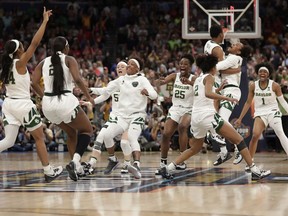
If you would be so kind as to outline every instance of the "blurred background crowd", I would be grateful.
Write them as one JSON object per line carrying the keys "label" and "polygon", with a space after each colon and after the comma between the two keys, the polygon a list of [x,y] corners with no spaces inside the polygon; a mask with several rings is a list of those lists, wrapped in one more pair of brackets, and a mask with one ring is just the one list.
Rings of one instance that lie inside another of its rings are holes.
{"label": "blurred background crowd", "polygon": [[[198,54],[202,53],[204,44],[208,40],[185,40],[181,38],[181,21],[183,17],[183,0],[120,0],[90,1],[55,1],[51,0],[41,1],[0,1],[0,52],[2,52],[4,44],[7,40],[15,38],[21,41],[25,45],[29,44],[37,28],[42,17],[42,11],[43,5],[53,10],[53,15],[50,20],[44,37],[35,55],[28,66],[29,73],[33,76],[33,71],[38,62],[51,53],[51,39],[59,35],[63,35],[68,39],[70,47],[70,54],[77,59],[81,73],[86,82],[88,87],[106,87],[110,80],[117,78],[116,65],[122,59],[134,57],[141,59],[144,64],[143,72],[152,84],[157,78],[179,71],[178,61],[184,53]],[[257,79],[253,67],[256,63],[267,61],[274,65],[275,72],[272,78],[281,84],[283,93],[288,95],[288,76],[287,72],[288,62],[288,8],[286,0],[260,0],[260,16],[262,20],[262,37],[258,39],[247,39],[248,43],[253,47],[253,54],[247,62],[247,71],[244,75],[250,80]],[[159,143],[167,111],[171,105],[171,86],[167,85],[160,89],[158,101],[150,101],[147,105],[147,121],[140,141],[143,150],[159,150]],[[91,141],[92,146],[95,137],[108,117],[111,110],[111,102],[107,101],[94,107],[88,106],[84,107],[94,128],[94,136]],[[45,139],[48,151],[58,151],[58,143],[65,143],[66,135],[55,125],[49,123],[43,116]],[[33,140],[24,128],[20,128],[18,137],[14,147],[8,150],[21,151],[33,150]],[[31,96],[41,111],[41,102],[31,88]],[[177,132],[171,141],[171,148],[177,150]],[[83,99],[80,90],[75,86],[74,93],[79,99]],[[5,89],[1,89],[0,108],[5,96]],[[4,137],[3,123],[1,121],[0,130],[0,139]],[[193,66],[192,73],[197,73],[197,69]]]}

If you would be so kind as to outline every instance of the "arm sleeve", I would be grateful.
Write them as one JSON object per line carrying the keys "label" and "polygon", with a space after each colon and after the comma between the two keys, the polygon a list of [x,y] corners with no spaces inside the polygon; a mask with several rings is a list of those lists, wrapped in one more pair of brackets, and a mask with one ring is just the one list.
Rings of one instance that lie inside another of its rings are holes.
{"label": "arm sleeve", "polygon": [[221,70],[225,70],[232,67],[236,67],[234,66],[237,65],[237,58],[234,58],[234,56],[228,56],[226,59],[217,63],[216,68],[218,71]]}
{"label": "arm sleeve", "polygon": [[94,103],[97,104],[101,103],[107,100],[110,96],[109,94],[103,94],[98,97],[94,99]]}
{"label": "arm sleeve", "polygon": [[120,89],[120,85],[122,78],[123,77],[120,77],[116,79],[109,82],[107,86],[108,87],[103,88],[104,90],[103,94],[107,94],[111,95],[113,92],[121,90]]}
{"label": "arm sleeve", "polygon": [[93,94],[100,95],[102,95],[103,94],[105,90],[102,88],[92,88],[94,87],[90,88],[90,90],[91,90]]}
{"label": "arm sleeve", "polygon": [[286,101],[285,100],[283,95],[277,97],[278,101],[285,111],[287,114],[288,112],[288,105]]}

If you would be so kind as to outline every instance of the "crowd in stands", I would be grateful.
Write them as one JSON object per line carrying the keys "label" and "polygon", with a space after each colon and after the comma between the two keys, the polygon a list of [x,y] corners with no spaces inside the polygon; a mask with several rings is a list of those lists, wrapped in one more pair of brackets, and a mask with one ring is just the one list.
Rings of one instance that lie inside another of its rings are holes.
{"label": "crowd in stands", "polygon": [[[143,72],[153,85],[156,79],[178,71],[179,67],[178,63],[181,56],[185,53],[197,54],[203,52],[203,46],[206,40],[185,40],[181,38],[181,22],[183,15],[183,1],[162,0],[140,1],[136,0],[98,1],[44,1],[47,8],[54,10],[44,37],[33,59],[27,67],[32,77],[33,71],[38,62],[45,58],[51,52],[51,39],[59,35],[65,36],[69,40],[70,54],[77,59],[82,75],[86,82],[88,87],[106,87],[110,80],[117,78],[116,65],[122,59],[136,57],[145,64]],[[261,0],[260,9],[260,16],[262,20],[262,38],[247,40],[254,49],[253,55],[247,62],[247,77],[250,81],[255,79],[254,64],[264,61],[271,62],[275,69],[274,79],[281,84],[283,93],[288,95],[288,19],[286,15],[288,11],[287,0],[272,1],[266,0]],[[1,1],[0,6],[0,53],[6,40],[15,38],[23,42],[24,46],[30,42],[39,24],[34,20],[40,20],[42,13],[43,2],[39,3],[32,1]],[[143,149],[152,150],[159,150],[159,141],[168,109],[171,105],[169,94],[170,89],[167,84],[165,91],[160,93],[157,101],[149,101],[147,108],[148,115],[141,139]],[[91,145],[105,121],[108,119],[111,108],[110,100],[94,107],[90,106],[84,107],[93,126],[94,136],[91,140]],[[43,115],[45,127],[45,140],[48,150],[58,150],[58,143],[65,143],[66,136],[62,130],[45,120]],[[22,151],[32,150],[34,144],[25,128],[21,128],[14,147],[9,150]],[[41,101],[31,88],[31,97],[41,111]],[[85,99],[76,86],[73,93],[81,100]],[[177,149],[177,138],[171,141],[171,149]],[[0,140],[5,135],[3,131],[3,122],[0,123]],[[3,101],[6,90],[2,88],[0,106]],[[194,65],[191,73],[197,73],[197,69]]]}

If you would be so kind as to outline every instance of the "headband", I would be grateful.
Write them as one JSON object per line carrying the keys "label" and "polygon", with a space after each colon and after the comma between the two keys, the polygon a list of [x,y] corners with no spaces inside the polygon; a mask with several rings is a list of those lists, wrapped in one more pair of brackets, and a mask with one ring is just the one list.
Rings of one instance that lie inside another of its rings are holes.
{"label": "headband", "polygon": [[121,64],[125,64],[123,65],[127,66],[127,63],[123,61],[120,61],[120,62],[119,61],[117,65],[121,63]]}
{"label": "headband", "polygon": [[270,73],[267,67],[261,66],[263,67],[261,67],[258,69],[258,73],[260,70],[264,70],[268,72],[269,73]]}
{"label": "headband", "polygon": [[18,40],[14,39],[10,40],[14,42],[15,42],[16,46],[14,51],[10,54],[9,55],[10,58],[13,59],[13,54],[19,49],[20,43]]}
{"label": "headband", "polygon": [[132,58],[133,59],[129,59],[131,60],[136,64],[139,70],[140,70],[140,65],[138,61],[136,59]]}

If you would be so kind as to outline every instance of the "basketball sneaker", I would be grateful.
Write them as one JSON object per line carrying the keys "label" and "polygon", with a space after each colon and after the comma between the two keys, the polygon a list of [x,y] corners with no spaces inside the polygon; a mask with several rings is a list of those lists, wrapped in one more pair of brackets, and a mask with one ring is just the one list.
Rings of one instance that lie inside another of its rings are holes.
{"label": "basketball sneaker", "polygon": [[246,165],[244,170],[246,171],[244,172],[251,173],[250,167],[247,165]]}
{"label": "basketball sneaker", "polygon": [[171,173],[170,174],[167,166],[165,166],[161,168],[159,172],[162,177],[166,179],[173,179],[174,177]]}
{"label": "basketball sneaker", "polygon": [[121,170],[120,173],[123,174],[128,174],[128,167],[127,169],[128,165],[124,165]]}
{"label": "basketball sneaker", "polygon": [[225,138],[224,138],[217,134],[214,134],[210,133],[208,138],[210,142],[214,143],[213,142],[213,141],[217,143],[217,144],[221,146],[222,145],[226,145]]}
{"label": "basketball sneaker", "polygon": [[66,164],[66,169],[69,175],[70,179],[74,180],[72,181],[77,181],[78,179],[77,171],[76,170],[76,166],[74,162],[75,161],[71,161],[67,166]]}
{"label": "basketball sneaker", "polygon": [[187,166],[185,162],[182,163],[178,165],[176,165],[176,170],[186,170],[187,168]]}
{"label": "basketball sneaker", "polygon": [[225,155],[223,152],[220,152],[217,156],[217,160],[212,164],[215,166],[217,166],[232,158],[232,156],[228,151]]}
{"label": "basketball sneaker", "polygon": [[87,162],[81,162],[81,165],[83,168],[85,175],[92,175],[94,172],[94,168],[91,166],[92,165]]}
{"label": "basketball sneaker", "polygon": [[140,179],[142,175],[141,174],[140,169],[136,163],[132,164],[134,165],[127,165],[127,168],[128,172],[132,174],[136,179]]}
{"label": "basketball sneaker", "polygon": [[160,171],[161,169],[162,168],[166,166],[163,162],[160,162],[160,168],[159,168],[155,171],[155,175],[161,175]]}
{"label": "basketball sneaker", "polygon": [[261,171],[254,163],[254,165],[250,167],[251,172],[252,176],[252,181],[255,180],[259,180],[268,176],[272,173],[271,172],[270,170],[265,170],[261,169]]}
{"label": "basketball sneaker", "polygon": [[233,164],[236,165],[240,163],[243,159],[243,158],[240,152],[239,151],[235,151],[234,153],[235,157],[233,161]]}
{"label": "basketball sneaker", "polygon": [[55,179],[59,176],[60,176],[63,171],[63,167],[61,166],[57,166],[59,167],[52,167],[52,169],[46,172],[44,170],[44,177],[46,182],[49,183]]}
{"label": "basketball sneaker", "polygon": [[113,170],[117,168],[119,164],[119,163],[118,159],[117,161],[114,161],[109,158],[108,157],[108,161],[109,161],[107,166],[104,171],[104,174],[111,174]]}

